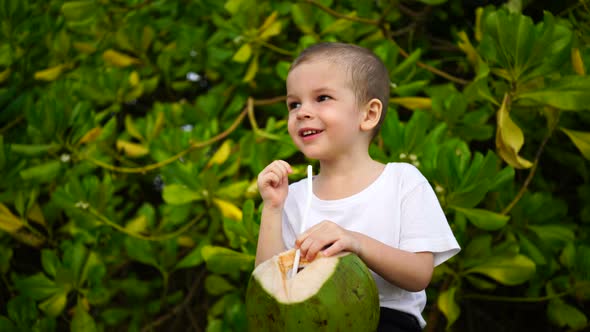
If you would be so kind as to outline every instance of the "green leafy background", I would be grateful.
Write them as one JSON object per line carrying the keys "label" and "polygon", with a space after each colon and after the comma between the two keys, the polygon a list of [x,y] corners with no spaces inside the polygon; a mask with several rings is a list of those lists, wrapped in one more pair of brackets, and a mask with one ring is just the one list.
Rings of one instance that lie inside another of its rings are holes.
{"label": "green leafy background", "polygon": [[265,1],[43,0],[0,0],[0,309],[0,331],[245,331],[246,325],[244,293],[254,262],[261,202],[256,187],[256,174],[273,159],[287,159],[295,168],[291,181],[303,177],[307,161],[298,153],[287,135],[284,81],[291,61],[303,48],[320,41],[340,41],[359,44],[373,50],[389,68],[392,83],[390,112],[370,152],[380,162],[412,162],[431,182],[463,251],[435,270],[424,315],[428,331],[581,331],[589,327],[590,281],[590,111],[590,9],[587,1],[461,1],[457,0],[385,1]]}

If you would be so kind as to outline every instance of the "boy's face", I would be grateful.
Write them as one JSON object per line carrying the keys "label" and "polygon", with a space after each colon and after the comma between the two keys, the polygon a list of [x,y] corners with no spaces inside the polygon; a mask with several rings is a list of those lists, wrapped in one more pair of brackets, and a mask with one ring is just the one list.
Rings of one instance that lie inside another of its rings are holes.
{"label": "boy's face", "polygon": [[289,110],[288,125],[289,134],[298,148],[309,158],[321,160],[333,160],[339,158],[354,157],[355,151],[362,151],[365,142],[362,138],[367,136],[361,130],[360,125],[363,113],[359,109],[355,95],[350,83],[350,78],[343,65],[333,61],[313,60],[305,62],[292,69],[287,78],[287,105]]}

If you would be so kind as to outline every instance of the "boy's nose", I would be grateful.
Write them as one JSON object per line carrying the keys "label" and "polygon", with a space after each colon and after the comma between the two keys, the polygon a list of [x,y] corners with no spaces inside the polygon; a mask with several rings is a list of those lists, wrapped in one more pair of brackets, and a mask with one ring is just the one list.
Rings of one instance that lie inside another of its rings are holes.
{"label": "boy's nose", "polygon": [[297,112],[297,119],[300,120],[312,118],[312,114],[311,110],[307,107],[301,106]]}

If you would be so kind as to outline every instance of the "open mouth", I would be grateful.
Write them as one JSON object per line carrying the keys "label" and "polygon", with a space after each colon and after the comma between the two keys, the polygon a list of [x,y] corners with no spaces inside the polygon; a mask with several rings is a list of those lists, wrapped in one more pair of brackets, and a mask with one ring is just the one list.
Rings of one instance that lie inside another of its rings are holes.
{"label": "open mouth", "polygon": [[299,132],[299,135],[302,137],[307,137],[315,135],[320,133],[324,131],[323,130],[309,129],[304,129]]}

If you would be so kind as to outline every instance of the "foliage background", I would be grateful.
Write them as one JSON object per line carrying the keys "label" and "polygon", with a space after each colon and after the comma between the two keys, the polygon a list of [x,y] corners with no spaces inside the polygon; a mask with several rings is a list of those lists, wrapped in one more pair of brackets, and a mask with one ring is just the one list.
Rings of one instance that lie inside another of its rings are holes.
{"label": "foliage background", "polygon": [[264,1],[46,0],[0,1],[0,331],[245,331],[246,325],[244,293],[254,260],[260,202],[255,183],[257,174],[268,162],[282,157],[296,166],[292,181],[302,177],[307,160],[298,155],[285,130],[284,81],[291,59],[306,46],[322,40],[356,43],[374,50],[387,64],[392,82],[390,113],[370,152],[379,160],[412,162],[432,183],[463,250],[460,255],[436,269],[425,313],[429,331],[580,331],[588,328],[590,289],[590,184],[588,162],[590,158],[590,80],[585,72],[590,62],[590,5],[585,1],[471,1],[447,0],[395,1]]}

